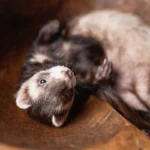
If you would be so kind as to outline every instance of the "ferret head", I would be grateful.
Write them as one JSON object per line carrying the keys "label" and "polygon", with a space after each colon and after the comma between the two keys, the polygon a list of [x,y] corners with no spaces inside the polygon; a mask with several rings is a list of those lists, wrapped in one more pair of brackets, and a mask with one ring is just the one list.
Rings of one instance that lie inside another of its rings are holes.
{"label": "ferret head", "polygon": [[76,85],[76,79],[72,71],[66,67],[62,66],[56,66],[49,69],[43,71],[39,71],[39,72],[34,74],[33,76],[23,83],[18,92],[16,96],[16,102],[17,106],[23,109],[28,109],[33,117],[35,113],[37,115],[38,115],[41,120],[41,118],[48,123],[52,123],[54,126],[59,127],[63,125],[66,120],[73,102],[74,98],[74,88]]}

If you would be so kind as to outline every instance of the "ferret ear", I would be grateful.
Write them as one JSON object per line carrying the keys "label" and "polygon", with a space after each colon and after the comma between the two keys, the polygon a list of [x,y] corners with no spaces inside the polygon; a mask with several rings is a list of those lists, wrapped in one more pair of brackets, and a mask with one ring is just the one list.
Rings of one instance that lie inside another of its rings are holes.
{"label": "ferret ear", "polygon": [[69,112],[70,111],[67,111],[63,113],[58,115],[53,115],[52,118],[52,124],[56,127],[61,127],[65,122],[68,116]]}
{"label": "ferret ear", "polygon": [[26,109],[30,107],[31,105],[31,101],[28,93],[28,89],[25,85],[24,86],[25,82],[21,87],[20,89],[15,96],[16,98],[16,104],[19,108],[24,109]]}
{"label": "ferret ear", "polygon": [[64,23],[63,23],[58,20],[52,20],[54,21],[50,21],[49,23],[42,27],[42,29],[40,31],[36,41],[36,44],[48,44],[53,41],[57,39],[60,35],[62,30],[63,30],[64,27]]}

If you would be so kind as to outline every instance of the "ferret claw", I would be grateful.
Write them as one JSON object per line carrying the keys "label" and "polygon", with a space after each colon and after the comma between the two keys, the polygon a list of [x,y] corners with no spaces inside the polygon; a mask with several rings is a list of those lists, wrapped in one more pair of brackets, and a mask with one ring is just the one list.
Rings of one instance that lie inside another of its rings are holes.
{"label": "ferret claw", "polygon": [[112,69],[112,67],[111,62],[110,62],[106,59],[104,59],[103,64],[98,67],[95,77],[97,81],[103,80],[104,79],[108,79],[110,76]]}

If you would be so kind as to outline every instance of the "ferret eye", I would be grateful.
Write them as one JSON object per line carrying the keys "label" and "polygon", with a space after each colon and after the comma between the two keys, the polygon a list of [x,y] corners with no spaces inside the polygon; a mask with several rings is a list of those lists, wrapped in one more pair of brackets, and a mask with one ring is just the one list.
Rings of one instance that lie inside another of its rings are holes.
{"label": "ferret eye", "polygon": [[40,84],[45,84],[47,81],[45,79],[41,79],[43,80],[40,80]]}

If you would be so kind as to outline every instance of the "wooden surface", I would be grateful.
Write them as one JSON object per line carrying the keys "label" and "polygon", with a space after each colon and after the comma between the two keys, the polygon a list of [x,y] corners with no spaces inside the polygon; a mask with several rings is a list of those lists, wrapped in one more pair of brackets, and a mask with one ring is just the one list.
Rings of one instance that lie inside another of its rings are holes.
{"label": "wooden surface", "polygon": [[65,126],[61,128],[57,128],[46,126],[28,117],[25,112],[16,107],[13,96],[16,91],[21,66],[23,62],[26,51],[30,48],[32,42],[42,24],[51,18],[57,17],[58,18],[64,18],[76,15],[91,10],[107,8],[116,8],[125,11],[133,12],[141,16],[146,22],[150,23],[150,2],[147,0],[118,0],[114,1],[110,0],[95,0],[91,1],[87,0],[78,0],[78,2],[73,0],[56,1],[52,0],[36,1],[37,3],[33,0],[20,3],[20,0],[15,0],[13,4],[10,0],[2,0],[0,3],[0,14],[1,18],[0,31],[1,34],[0,39],[0,113],[0,150],[32,149],[53,150],[72,150],[70,149],[79,150],[100,150],[98,149],[107,150],[109,149],[114,150],[133,150],[149,150],[150,143],[149,138],[123,118],[111,107],[107,104],[99,100],[99,101],[92,97],[89,101],[86,102],[80,113]]}

